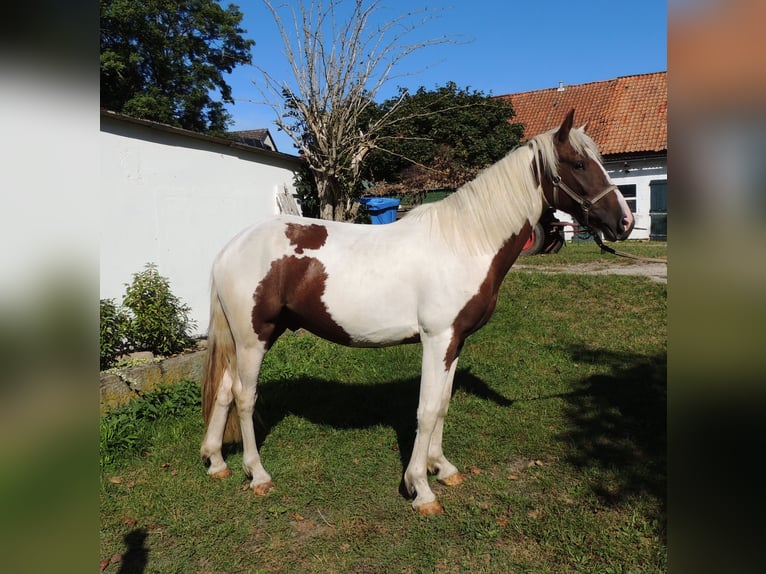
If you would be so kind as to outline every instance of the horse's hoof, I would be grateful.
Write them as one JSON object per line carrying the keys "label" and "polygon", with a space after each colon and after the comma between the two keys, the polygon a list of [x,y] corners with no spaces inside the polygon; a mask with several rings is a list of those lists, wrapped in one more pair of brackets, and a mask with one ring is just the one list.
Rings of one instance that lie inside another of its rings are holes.
{"label": "horse's hoof", "polygon": [[260,496],[264,496],[270,492],[274,487],[272,480],[267,482],[251,487],[251,489],[256,495]]}
{"label": "horse's hoof", "polygon": [[230,468],[226,468],[220,471],[219,471],[209,475],[213,479],[224,479],[228,478],[232,476],[233,472]]}
{"label": "horse's hoof", "polygon": [[443,514],[444,512],[443,506],[437,501],[432,501],[432,502],[421,504],[417,509],[421,516],[434,516]]}
{"label": "horse's hoof", "polygon": [[465,478],[460,472],[456,473],[443,479],[440,479],[439,482],[448,487],[456,486],[464,482]]}

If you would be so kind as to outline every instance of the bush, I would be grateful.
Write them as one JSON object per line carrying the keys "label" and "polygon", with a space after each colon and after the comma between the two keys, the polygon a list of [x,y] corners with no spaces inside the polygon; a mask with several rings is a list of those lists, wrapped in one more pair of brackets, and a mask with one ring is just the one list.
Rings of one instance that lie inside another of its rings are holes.
{"label": "bush", "polygon": [[168,279],[159,275],[156,265],[147,263],[144,271],[134,274],[132,283],[128,285],[123,300],[123,307],[118,306],[112,299],[101,299],[100,304],[100,359],[101,369],[112,367],[118,357],[132,351],[149,351],[157,355],[167,356],[193,347],[194,341],[188,332],[197,325],[189,319],[190,307],[181,303],[180,299],[171,292]]}
{"label": "bush", "polygon": [[129,318],[123,309],[119,307],[112,299],[100,299],[100,364],[101,370],[110,367],[118,357],[130,351],[129,328]]}
{"label": "bush", "polygon": [[197,325],[189,318],[190,307],[181,303],[180,299],[171,293],[169,280],[160,275],[155,264],[147,263],[144,271],[134,274],[132,284],[128,285],[122,304],[132,312],[129,325],[130,339],[135,349],[141,351],[150,351],[157,355],[169,355],[180,352],[193,346],[194,341],[188,332]]}

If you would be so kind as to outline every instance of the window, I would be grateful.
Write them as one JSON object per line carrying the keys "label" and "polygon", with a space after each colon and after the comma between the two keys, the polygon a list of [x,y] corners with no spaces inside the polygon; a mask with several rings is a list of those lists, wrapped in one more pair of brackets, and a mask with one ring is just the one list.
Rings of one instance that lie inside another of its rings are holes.
{"label": "window", "polygon": [[636,184],[630,184],[628,185],[620,185],[618,186],[629,207],[634,214],[636,211]]}

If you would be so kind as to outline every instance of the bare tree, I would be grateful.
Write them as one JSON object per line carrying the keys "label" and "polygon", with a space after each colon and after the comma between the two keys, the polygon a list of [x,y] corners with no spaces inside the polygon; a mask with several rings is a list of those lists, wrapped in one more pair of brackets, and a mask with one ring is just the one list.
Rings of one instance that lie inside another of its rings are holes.
{"label": "bare tree", "polygon": [[270,0],[264,0],[280,31],[285,56],[294,76],[288,80],[277,78],[260,67],[265,83],[261,90],[277,116],[276,123],[298,147],[315,177],[320,201],[320,216],[324,219],[345,220],[352,207],[351,191],[359,181],[361,165],[368,153],[376,147],[379,134],[394,120],[395,105],[381,115],[371,114],[369,110],[382,86],[404,74],[394,75],[394,69],[404,58],[423,48],[452,41],[446,36],[410,42],[416,31],[435,17],[435,10],[423,9],[383,18],[381,0],[302,0],[286,5],[277,5]]}

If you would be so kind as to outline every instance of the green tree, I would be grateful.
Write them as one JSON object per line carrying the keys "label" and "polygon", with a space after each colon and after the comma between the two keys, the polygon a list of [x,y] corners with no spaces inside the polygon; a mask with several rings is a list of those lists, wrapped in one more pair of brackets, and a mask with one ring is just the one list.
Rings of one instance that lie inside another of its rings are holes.
{"label": "green tree", "polygon": [[524,131],[522,123],[510,123],[515,113],[509,101],[486,95],[480,91],[461,88],[452,82],[430,91],[422,87],[413,94],[402,93],[380,105],[377,113],[381,115],[393,113],[393,118],[378,139],[376,149],[369,154],[365,163],[363,175],[365,179],[375,184],[379,192],[419,192],[437,188],[455,188],[474,178],[481,169],[499,160],[521,141]]}
{"label": "green tree", "polygon": [[395,67],[413,53],[432,46],[452,42],[446,35],[420,41],[422,28],[439,12],[431,9],[409,10],[397,15],[384,8],[383,0],[309,0],[287,3],[264,0],[280,32],[283,52],[292,72],[292,78],[275,77],[263,68],[262,92],[277,116],[275,121],[300,151],[313,175],[321,218],[343,220],[350,216],[364,160],[375,147],[378,135],[388,122],[389,115],[377,115],[373,121],[363,122],[372,117],[369,112],[380,89],[396,76]]}
{"label": "green tree", "polygon": [[[237,6],[231,4],[225,9],[213,0],[100,0],[100,75],[102,107],[136,117],[157,121],[196,131],[222,133],[231,122],[230,115],[225,111],[223,102],[233,103],[231,89],[223,78],[223,73],[229,73],[238,65],[251,63],[250,49],[254,42],[241,36],[246,32],[240,26],[243,15]],[[217,89],[222,101],[215,101],[212,96]]]}

